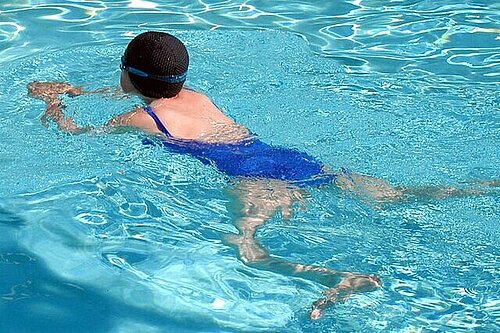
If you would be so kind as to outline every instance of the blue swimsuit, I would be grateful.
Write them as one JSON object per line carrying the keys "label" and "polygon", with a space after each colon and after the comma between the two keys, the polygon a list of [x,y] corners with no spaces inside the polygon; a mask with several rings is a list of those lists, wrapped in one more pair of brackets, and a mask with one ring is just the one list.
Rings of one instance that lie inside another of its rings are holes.
{"label": "blue swimsuit", "polygon": [[[163,141],[164,145],[174,152],[188,154],[198,159],[205,164],[215,165],[217,169],[229,176],[240,177],[249,177],[284,180],[300,187],[330,183],[338,176],[334,174],[326,174],[323,170],[323,164],[311,155],[296,150],[271,146],[254,137],[234,144],[230,143],[217,144],[195,141],[174,139],[151,108],[147,106],[143,109],[152,117],[158,128],[168,139]],[[145,140],[146,144],[151,144],[152,140]]]}

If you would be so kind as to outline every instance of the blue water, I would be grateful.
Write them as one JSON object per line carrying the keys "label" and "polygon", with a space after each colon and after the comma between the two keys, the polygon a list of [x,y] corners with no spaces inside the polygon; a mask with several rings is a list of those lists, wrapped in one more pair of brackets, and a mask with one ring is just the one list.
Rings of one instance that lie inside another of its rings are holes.
{"label": "blue water", "polygon": [[[500,6],[494,1],[445,2],[417,1],[344,1],[335,3],[290,1],[131,1],[18,1],[0,6],[0,332],[491,332],[500,331],[499,191],[483,196],[376,206],[334,189],[310,188],[305,209],[298,207],[290,222],[277,216],[256,233],[259,240],[273,255],[286,260],[381,276],[383,289],[356,296],[328,310],[320,321],[310,322],[307,311],[325,288],[313,282],[244,266],[233,249],[222,243],[221,234],[236,232],[230,218],[227,177],[193,159],[142,145],[140,134],[70,136],[39,124],[43,104],[26,96],[26,83],[37,80],[62,80],[92,88],[117,84],[119,58],[128,41],[139,32],[155,29],[173,32],[186,42],[192,59],[188,85],[209,95],[226,113],[261,136],[266,142],[304,150],[335,167],[343,166],[402,185],[455,185],[464,181],[500,178],[500,26]],[[81,124],[99,124],[141,102],[135,99],[116,100],[105,96],[65,98],[66,111]]]}

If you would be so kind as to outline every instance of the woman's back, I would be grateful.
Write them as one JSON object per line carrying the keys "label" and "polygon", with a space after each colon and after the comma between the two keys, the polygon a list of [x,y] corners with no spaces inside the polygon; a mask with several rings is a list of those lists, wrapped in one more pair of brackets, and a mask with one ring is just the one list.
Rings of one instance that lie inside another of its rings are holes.
{"label": "woman's back", "polygon": [[[249,134],[247,129],[243,126],[236,123],[230,118],[225,115],[213,104],[209,98],[202,94],[192,90],[187,89],[183,89],[176,97],[167,99],[158,99],[153,101],[150,106],[169,132],[171,136],[178,139],[191,140],[195,140],[210,143],[232,143],[241,141],[247,138]],[[148,126],[147,131],[154,133],[162,133],[155,124],[151,123],[152,126]]]}

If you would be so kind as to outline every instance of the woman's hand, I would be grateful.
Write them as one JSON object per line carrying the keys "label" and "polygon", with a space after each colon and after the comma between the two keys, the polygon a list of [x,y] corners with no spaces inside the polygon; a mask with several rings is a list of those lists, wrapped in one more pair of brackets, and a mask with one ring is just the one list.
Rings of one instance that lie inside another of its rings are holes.
{"label": "woman's hand", "polygon": [[83,87],[75,87],[70,84],[61,82],[33,82],[28,84],[28,95],[32,97],[42,99],[44,100],[53,98],[60,94],[67,94],[71,96],[76,96],[84,94]]}

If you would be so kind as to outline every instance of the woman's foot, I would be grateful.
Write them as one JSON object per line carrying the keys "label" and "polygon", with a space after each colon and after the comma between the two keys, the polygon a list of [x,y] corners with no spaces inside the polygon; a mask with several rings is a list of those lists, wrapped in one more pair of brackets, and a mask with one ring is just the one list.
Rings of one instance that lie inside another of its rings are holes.
{"label": "woman's foot", "polygon": [[325,309],[329,306],[337,303],[346,301],[353,293],[359,293],[373,291],[382,287],[381,281],[379,277],[375,275],[364,275],[348,273],[343,273],[347,275],[339,284],[323,292],[325,297],[315,301],[312,305],[312,309],[310,313],[310,320],[318,320],[322,315]]}

